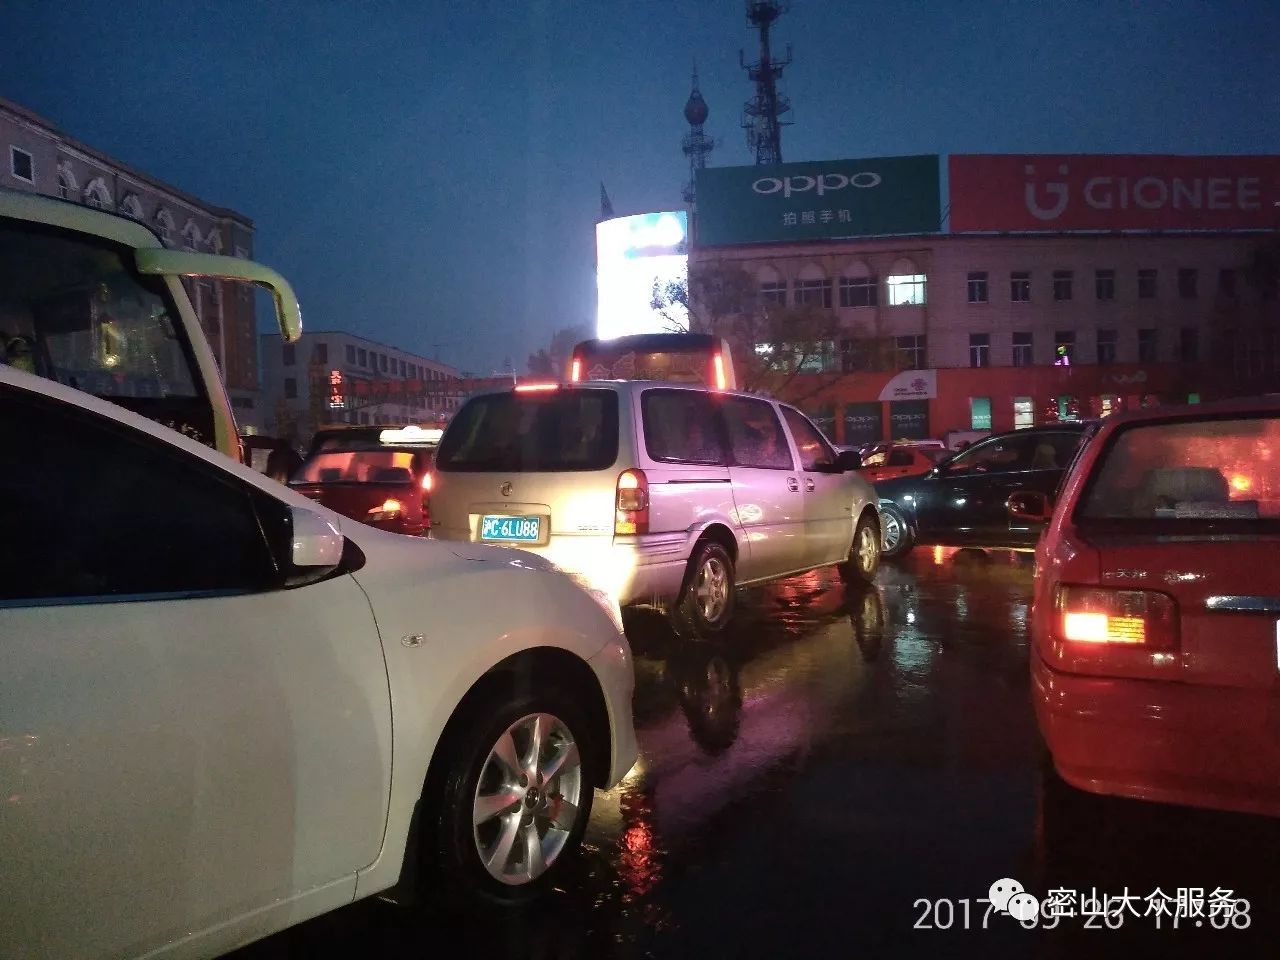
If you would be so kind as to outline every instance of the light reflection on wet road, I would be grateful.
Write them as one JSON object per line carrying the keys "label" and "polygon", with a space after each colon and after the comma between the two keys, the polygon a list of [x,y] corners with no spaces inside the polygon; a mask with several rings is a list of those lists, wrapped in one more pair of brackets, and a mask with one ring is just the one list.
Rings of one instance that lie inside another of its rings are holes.
{"label": "light reflection on wet road", "polygon": [[1280,914],[1280,871],[1271,866],[1280,831],[1276,821],[1085,796],[1043,776],[1028,693],[1026,627],[1032,567],[1027,555],[921,549],[899,565],[883,567],[875,590],[848,590],[829,572],[816,573],[744,595],[731,636],[717,644],[680,645],[657,617],[635,616],[627,623],[637,660],[636,718],[642,759],[621,787],[596,799],[584,854],[566,891],[520,913],[462,917],[408,910],[377,901],[360,903],[236,953],[236,960],[282,957],[409,957],[442,951],[445,936],[467,954],[529,958],[980,955],[985,956],[1092,956],[1152,950],[1258,956],[1240,931],[1164,931],[1156,936],[1151,918],[1130,919],[1122,931],[1084,930],[1083,920],[1063,921],[1055,932],[1021,930],[1011,918],[994,916],[984,932],[976,902],[968,929],[918,931],[916,900],[983,898],[994,880],[1013,876],[1035,893],[1062,886],[1111,894],[1223,886],[1251,900],[1256,929]]}

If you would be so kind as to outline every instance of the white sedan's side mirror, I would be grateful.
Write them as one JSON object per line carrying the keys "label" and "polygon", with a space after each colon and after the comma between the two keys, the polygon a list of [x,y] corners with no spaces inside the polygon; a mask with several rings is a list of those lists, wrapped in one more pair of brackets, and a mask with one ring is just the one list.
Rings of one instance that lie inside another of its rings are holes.
{"label": "white sedan's side mirror", "polygon": [[315,511],[293,505],[290,509],[292,524],[291,562],[297,568],[320,567],[335,567],[340,563],[344,549],[344,538],[331,521]]}

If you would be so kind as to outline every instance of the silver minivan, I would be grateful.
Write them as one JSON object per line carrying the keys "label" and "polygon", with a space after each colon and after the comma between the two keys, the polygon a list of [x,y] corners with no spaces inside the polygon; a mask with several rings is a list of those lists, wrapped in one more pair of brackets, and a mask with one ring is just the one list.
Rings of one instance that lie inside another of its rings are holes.
{"label": "silver minivan", "polygon": [[708,637],[722,631],[733,614],[735,589],[837,564],[844,579],[870,582],[879,564],[880,526],[876,495],[857,471],[858,454],[837,451],[805,416],[790,406],[756,396],[691,385],[648,381],[604,381],[567,384],[532,384],[474,396],[454,415],[437,451],[430,504],[433,537],[513,546],[538,553],[623,605],[650,605],[667,611],[680,635]]}

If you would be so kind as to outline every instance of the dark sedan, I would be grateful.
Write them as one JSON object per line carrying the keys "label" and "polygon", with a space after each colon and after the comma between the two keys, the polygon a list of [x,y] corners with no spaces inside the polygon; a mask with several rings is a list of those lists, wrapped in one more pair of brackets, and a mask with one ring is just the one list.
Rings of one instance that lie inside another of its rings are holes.
{"label": "dark sedan", "polygon": [[1011,492],[1034,489],[1051,497],[1092,424],[1067,420],[1059,423],[994,435],[978,442],[920,476],[889,479],[874,484],[882,513],[882,555],[889,559],[905,555],[917,543],[990,548],[1033,548],[1043,526],[1010,517],[1005,505]]}

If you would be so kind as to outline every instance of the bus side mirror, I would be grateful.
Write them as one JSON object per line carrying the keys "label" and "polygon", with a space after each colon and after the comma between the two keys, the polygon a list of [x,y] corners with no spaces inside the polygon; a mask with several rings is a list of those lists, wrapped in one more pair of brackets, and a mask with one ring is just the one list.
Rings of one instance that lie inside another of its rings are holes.
{"label": "bus side mirror", "polygon": [[141,248],[134,251],[135,263],[138,272],[145,275],[213,278],[251,283],[264,287],[272,293],[280,332],[284,342],[295,342],[301,337],[302,323],[297,297],[288,281],[276,271],[255,262],[237,257],[153,248]]}

